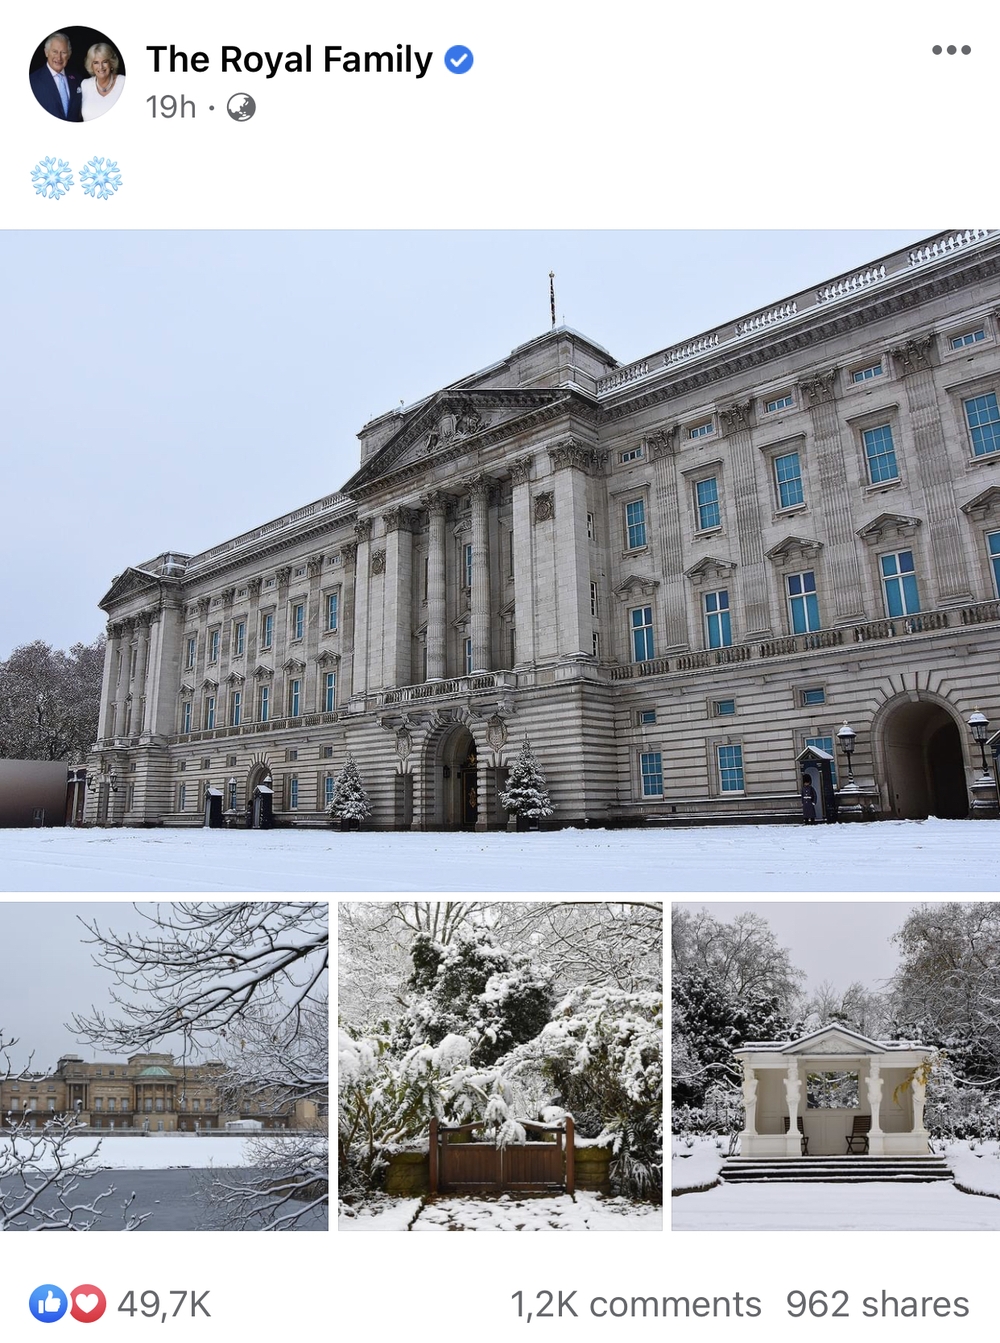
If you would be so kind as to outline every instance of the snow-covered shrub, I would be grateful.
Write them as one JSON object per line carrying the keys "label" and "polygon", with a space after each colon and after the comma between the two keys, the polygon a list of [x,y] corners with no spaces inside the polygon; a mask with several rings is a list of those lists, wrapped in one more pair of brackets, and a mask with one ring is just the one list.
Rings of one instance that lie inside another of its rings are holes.
{"label": "snow-covered shrub", "polygon": [[486,930],[476,930],[443,945],[422,934],[415,939],[412,947],[413,973],[408,986],[414,992],[399,1033],[403,1048],[425,1043],[436,1046],[448,1035],[459,1035],[472,1044],[472,1059],[479,1066],[491,1065],[512,1048],[536,1036],[550,1018],[553,1004],[552,970],[526,953],[511,952],[497,945]]}
{"label": "snow-covered shrub", "polygon": [[531,749],[526,737],[509,770],[506,789],[499,794],[500,805],[509,813],[535,820],[553,815],[553,809],[546,787],[546,780]]}
{"label": "snow-covered shrub", "polygon": [[575,1117],[582,1137],[606,1139],[614,1150],[610,1176],[616,1192],[638,1197],[657,1198],[662,1194],[662,997],[653,993],[630,994],[619,989],[574,989],[555,1010],[552,1020],[536,1038],[518,1047],[498,1063],[498,1071],[511,1081],[535,1073],[559,1093],[552,1099]]}

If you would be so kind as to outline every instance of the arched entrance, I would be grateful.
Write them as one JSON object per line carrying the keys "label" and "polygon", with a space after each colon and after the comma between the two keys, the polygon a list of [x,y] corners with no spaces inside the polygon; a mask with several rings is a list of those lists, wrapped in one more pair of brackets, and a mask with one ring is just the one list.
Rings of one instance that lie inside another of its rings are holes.
{"label": "arched entrance", "polygon": [[422,828],[439,829],[474,829],[480,814],[479,781],[479,763],[476,744],[471,732],[462,724],[455,724],[434,734],[426,744],[421,767],[421,799],[419,808]]}
{"label": "arched entrance", "polygon": [[252,765],[248,775],[246,797],[246,823],[249,828],[268,829],[273,825],[273,795],[271,774],[266,762],[259,762]]}
{"label": "arched entrance", "polygon": [[943,705],[932,701],[907,699],[900,700],[887,711],[881,730],[881,745],[888,791],[888,814],[899,819],[922,819],[932,816],[944,818],[965,818],[970,811],[961,733],[954,717]]}

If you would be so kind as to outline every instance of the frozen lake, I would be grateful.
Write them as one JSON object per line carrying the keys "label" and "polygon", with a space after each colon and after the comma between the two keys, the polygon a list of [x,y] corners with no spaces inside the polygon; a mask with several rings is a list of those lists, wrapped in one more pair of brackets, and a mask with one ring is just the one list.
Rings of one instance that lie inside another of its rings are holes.
{"label": "frozen lake", "polygon": [[738,826],[661,830],[568,830],[535,834],[270,831],[31,829],[0,831],[0,888],[5,892],[254,893],[439,892],[877,892],[882,893],[995,892],[1000,889],[1000,821],[929,821],[813,826]]}

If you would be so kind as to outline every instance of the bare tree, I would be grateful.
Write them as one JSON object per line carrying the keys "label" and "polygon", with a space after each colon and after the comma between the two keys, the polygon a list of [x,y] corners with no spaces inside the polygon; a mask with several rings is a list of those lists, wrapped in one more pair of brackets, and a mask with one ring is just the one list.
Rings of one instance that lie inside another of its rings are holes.
{"label": "bare tree", "polygon": [[214,1174],[205,1189],[214,1220],[219,1229],[279,1231],[325,1227],[329,1180],[329,1146],[325,1130],[280,1137],[260,1134],[248,1141],[248,1168]]}
{"label": "bare tree", "polygon": [[718,920],[705,907],[695,912],[674,907],[672,914],[672,961],[674,974],[689,970],[697,970],[705,974],[738,999],[753,993],[772,995],[780,999],[786,1010],[791,1011],[798,997],[803,976],[791,963],[788,950],[779,945],[766,919],[752,910],[737,915],[729,924]]}

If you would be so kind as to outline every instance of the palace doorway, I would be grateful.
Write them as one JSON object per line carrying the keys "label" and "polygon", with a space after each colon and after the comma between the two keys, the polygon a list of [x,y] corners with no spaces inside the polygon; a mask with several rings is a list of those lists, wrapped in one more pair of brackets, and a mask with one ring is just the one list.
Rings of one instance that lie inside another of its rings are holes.
{"label": "palace doorway", "polygon": [[951,713],[939,703],[906,698],[890,708],[881,727],[881,744],[888,790],[888,814],[898,819],[924,819],[931,816],[955,819],[966,817],[970,810],[960,730]]}

